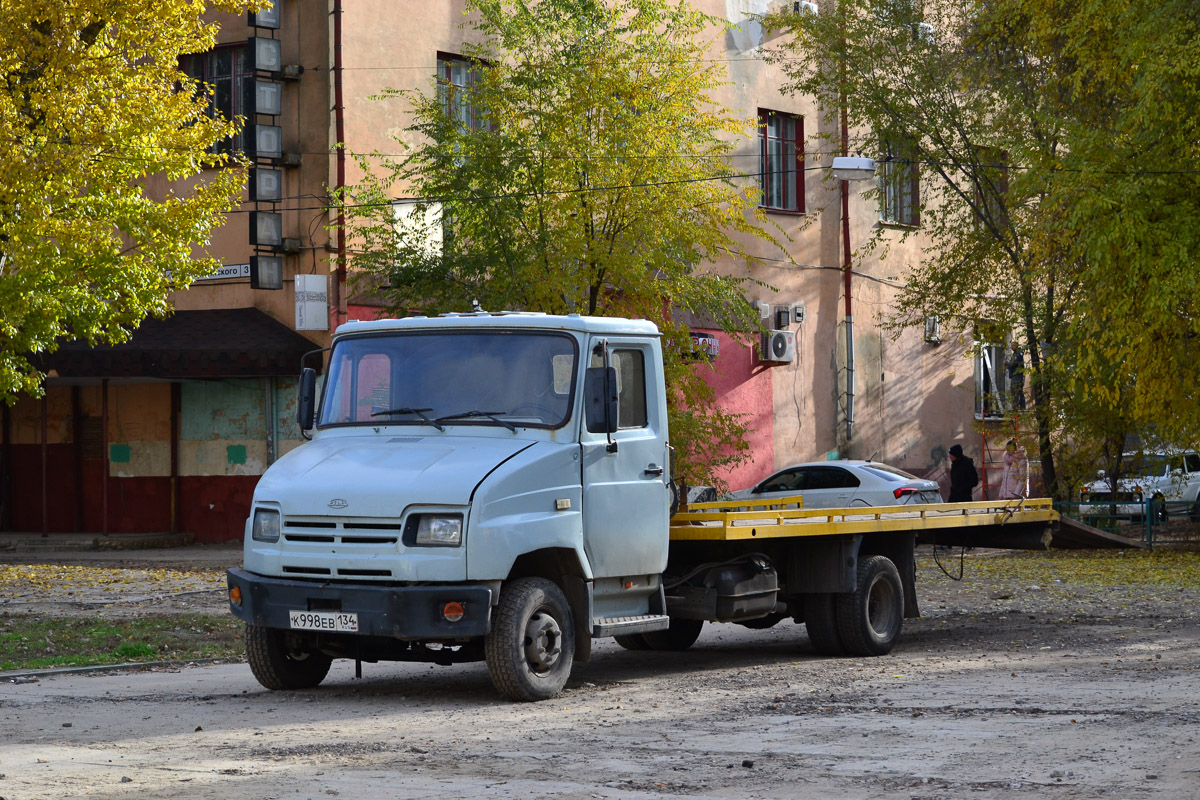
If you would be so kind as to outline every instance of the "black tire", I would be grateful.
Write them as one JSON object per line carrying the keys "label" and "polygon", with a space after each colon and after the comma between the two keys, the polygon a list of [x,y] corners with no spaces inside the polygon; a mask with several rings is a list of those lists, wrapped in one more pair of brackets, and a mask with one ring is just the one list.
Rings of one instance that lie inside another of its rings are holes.
{"label": "black tire", "polygon": [[1151,511],[1152,517],[1156,523],[1161,524],[1168,523],[1169,515],[1166,503],[1165,496],[1157,493],[1151,500]]}
{"label": "black tire", "polygon": [[502,591],[498,608],[491,632],[486,635],[484,645],[487,668],[492,681],[499,693],[509,699],[520,701],[534,701],[547,699],[557,694],[566,683],[572,668],[575,645],[574,622],[569,604],[560,588],[554,582],[541,578],[520,578],[507,585]]}
{"label": "black tire", "polygon": [[846,654],[846,650],[841,641],[837,628],[835,595],[830,593],[806,594],[804,605],[806,630],[810,641],[818,654],[825,656],[841,656]]}
{"label": "black tire", "polygon": [[311,652],[292,649],[287,641],[289,635],[287,631],[247,623],[245,633],[246,655],[253,674],[260,684],[269,690],[295,690],[315,687],[321,683],[330,669],[332,658],[320,652]]}
{"label": "black tire", "polygon": [[628,634],[626,635],[618,635],[614,637],[615,642],[620,646],[625,649],[633,651],[642,651],[650,649],[648,644],[642,634]]}
{"label": "black tire", "polygon": [[903,619],[903,588],[899,573],[892,561],[883,556],[876,555],[859,560],[856,591],[837,595],[836,610],[838,633],[847,654],[857,656],[879,656],[889,653],[899,637]]}
{"label": "black tire", "polygon": [[686,650],[693,645],[699,636],[704,624],[703,620],[672,618],[668,629],[640,634],[649,648],[653,650],[680,651]]}
{"label": "black tire", "polygon": [[738,622],[738,624],[749,629],[760,630],[772,628],[788,616],[783,613],[773,613],[763,617]]}

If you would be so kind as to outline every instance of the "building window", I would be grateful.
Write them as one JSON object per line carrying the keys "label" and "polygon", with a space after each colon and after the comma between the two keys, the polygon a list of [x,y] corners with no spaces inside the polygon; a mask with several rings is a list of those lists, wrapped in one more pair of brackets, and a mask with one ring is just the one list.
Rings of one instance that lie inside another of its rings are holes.
{"label": "building window", "polygon": [[993,235],[1003,236],[1008,226],[1008,215],[1007,204],[1008,182],[1007,154],[1003,151],[990,148],[980,150],[979,156],[981,163],[976,167],[975,184],[975,200],[978,211],[977,225],[993,230]]}
{"label": "building window", "polygon": [[1003,344],[994,344],[978,343],[975,359],[975,382],[976,386],[975,409],[975,416],[977,420],[998,419],[1006,416],[1009,406],[1007,381],[1004,369],[1005,350]]}
{"label": "building window", "polygon": [[804,173],[803,118],[779,112],[759,109],[760,135],[760,176],[762,192],[761,205],[770,209],[794,212],[804,212]]}
{"label": "building window", "polygon": [[[182,56],[180,65],[183,72],[206,86],[209,102],[210,115],[219,115],[226,120],[233,120],[238,116],[250,118],[250,109],[246,108],[248,96],[253,99],[254,73],[249,69],[247,47],[243,44],[218,47],[209,52]],[[213,149],[222,152],[242,149],[243,142],[241,129],[232,139],[228,139],[215,145]]]}
{"label": "building window", "polygon": [[884,143],[884,157],[879,177],[881,206],[880,215],[883,222],[900,225],[915,226],[919,224],[919,177],[918,166],[912,158],[912,149],[903,147],[890,143]]}
{"label": "building window", "polygon": [[471,95],[473,86],[478,78],[478,65],[457,56],[439,53],[437,61],[437,84],[439,98],[446,114],[458,120],[464,130],[476,130],[482,127],[482,115]]}

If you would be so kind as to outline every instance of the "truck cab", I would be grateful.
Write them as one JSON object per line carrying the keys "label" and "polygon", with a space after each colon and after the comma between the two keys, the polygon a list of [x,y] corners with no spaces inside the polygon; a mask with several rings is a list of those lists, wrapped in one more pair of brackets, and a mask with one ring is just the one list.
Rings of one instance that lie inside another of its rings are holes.
{"label": "truck cab", "polygon": [[272,690],[315,686],[325,677],[333,658],[453,662],[484,659],[498,691],[512,699],[534,700],[552,696],[564,685],[574,660],[586,660],[593,637],[639,634],[668,628],[662,578],[668,555],[670,458],[660,335],[653,323],[621,319],[483,312],[345,324],[335,331],[318,403],[312,369],[301,377],[300,422],[313,438],[269,467],[256,488],[245,532],[244,567],[228,571],[231,611],[246,623],[247,657],[258,681]]}

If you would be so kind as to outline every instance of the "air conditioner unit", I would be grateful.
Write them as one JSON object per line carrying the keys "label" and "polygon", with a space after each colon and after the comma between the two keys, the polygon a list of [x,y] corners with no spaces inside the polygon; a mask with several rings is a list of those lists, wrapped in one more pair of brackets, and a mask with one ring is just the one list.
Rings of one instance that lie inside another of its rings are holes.
{"label": "air conditioner unit", "polygon": [[793,331],[773,330],[763,336],[760,351],[760,360],[764,362],[781,363],[789,363],[795,361],[795,335]]}
{"label": "air conditioner unit", "polygon": [[810,2],[807,0],[801,0],[801,1],[793,3],[793,13],[801,13],[814,15],[818,14],[818,5],[814,2]]}

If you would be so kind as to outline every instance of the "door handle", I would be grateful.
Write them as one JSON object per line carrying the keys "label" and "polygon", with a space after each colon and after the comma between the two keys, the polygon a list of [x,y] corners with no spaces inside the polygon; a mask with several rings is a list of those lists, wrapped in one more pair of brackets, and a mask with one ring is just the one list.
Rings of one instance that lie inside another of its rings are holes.
{"label": "door handle", "polygon": [[664,473],[664,467],[651,464],[644,470],[644,474],[648,476],[662,476]]}

